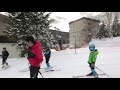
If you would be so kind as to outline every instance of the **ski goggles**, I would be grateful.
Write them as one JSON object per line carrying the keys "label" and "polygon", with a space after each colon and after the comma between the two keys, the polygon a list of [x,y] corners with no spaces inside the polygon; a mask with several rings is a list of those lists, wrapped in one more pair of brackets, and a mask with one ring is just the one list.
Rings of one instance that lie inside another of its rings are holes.
{"label": "ski goggles", "polygon": [[90,52],[91,51],[94,51],[96,49],[93,47],[89,47]]}

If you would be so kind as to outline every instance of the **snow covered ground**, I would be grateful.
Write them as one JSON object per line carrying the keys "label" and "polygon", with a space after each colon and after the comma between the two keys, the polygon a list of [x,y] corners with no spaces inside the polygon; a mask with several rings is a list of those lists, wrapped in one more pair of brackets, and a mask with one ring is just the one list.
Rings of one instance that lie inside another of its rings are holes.
{"label": "snow covered ground", "polygon": [[[83,75],[88,74],[90,71],[88,63],[87,64],[89,53],[88,46],[86,47],[77,49],[77,53],[75,55],[75,50],[73,49],[69,49],[61,51],[52,51],[52,54],[50,62],[52,66],[57,66],[53,68],[56,69],[60,69],[60,71],[56,71],[52,72],[42,73],[45,78],[72,78],[72,76]],[[97,59],[96,66],[107,74],[112,78],[120,78],[120,37],[119,37],[112,39],[96,40],[92,40],[92,42],[90,42],[95,44],[97,49],[99,50],[99,54]],[[0,78],[29,78],[29,71],[27,72],[21,72],[18,70],[24,70],[22,69],[28,68],[28,62],[26,58],[14,58],[12,59],[8,59],[8,63],[9,63],[11,67],[5,70],[2,70],[0,69]],[[46,67],[45,63],[45,59],[43,63],[42,62],[42,67]],[[101,75],[100,78],[107,78],[107,76],[105,75]],[[95,70],[99,73],[97,74],[102,74],[102,72],[97,69]],[[0,66],[1,68],[1,62],[2,60],[0,58]],[[41,78],[40,74],[38,77]],[[43,72],[43,70],[40,71]],[[86,76],[85,78],[87,78]]]}

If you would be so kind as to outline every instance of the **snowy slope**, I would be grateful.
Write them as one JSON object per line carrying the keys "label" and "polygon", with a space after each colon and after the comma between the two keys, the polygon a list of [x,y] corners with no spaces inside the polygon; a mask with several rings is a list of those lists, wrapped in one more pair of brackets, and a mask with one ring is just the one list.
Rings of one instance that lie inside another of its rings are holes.
{"label": "snowy slope", "polygon": [[99,40],[94,39],[90,42],[93,43],[98,47],[102,48],[106,48],[109,47],[107,48],[112,47],[120,47],[120,37],[116,37],[116,38],[111,39],[113,38],[108,38],[100,40]]}
{"label": "snowy slope", "polygon": [[[83,48],[77,49],[77,53],[75,55],[75,50],[73,49],[69,49],[61,51],[54,51],[53,49],[52,54],[51,60],[50,62],[52,66],[57,66],[53,69],[62,69],[59,71],[50,72],[46,73],[42,73],[45,78],[72,78],[72,76],[79,75],[84,75],[89,73],[90,71],[89,66],[87,62],[89,54],[88,46],[85,48]],[[96,66],[109,75],[110,77],[115,78],[120,78],[120,37],[118,37],[113,39],[99,40],[92,40],[92,42],[90,42],[95,44],[97,49],[99,50],[99,54],[97,59]],[[29,71],[27,72],[22,72],[18,71],[26,68],[28,68],[28,62],[26,58],[15,58],[13,59],[8,59],[8,63],[12,66],[10,68],[1,71],[1,68],[0,71],[0,78],[29,78]],[[46,67],[45,62],[45,60],[42,64],[42,67]],[[96,69],[96,70],[100,75],[102,72]],[[101,78],[105,78],[108,76],[101,76]],[[40,78],[41,78],[40,74],[39,77]],[[42,69],[41,72],[43,72]],[[1,58],[0,60],[1,62]]]}

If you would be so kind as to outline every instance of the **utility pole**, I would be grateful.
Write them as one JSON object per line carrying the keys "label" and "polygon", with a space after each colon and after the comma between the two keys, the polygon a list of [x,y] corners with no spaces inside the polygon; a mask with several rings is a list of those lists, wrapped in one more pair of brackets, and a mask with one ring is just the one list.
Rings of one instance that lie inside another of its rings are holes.
{"label": "utility pole", "polygon": [[75,55],[76,53],[76,36],[74,36],[75,38]]}
{"label": "utility pole", "polygon": [[76,53],[76,35],[75,37],[75,55]]}

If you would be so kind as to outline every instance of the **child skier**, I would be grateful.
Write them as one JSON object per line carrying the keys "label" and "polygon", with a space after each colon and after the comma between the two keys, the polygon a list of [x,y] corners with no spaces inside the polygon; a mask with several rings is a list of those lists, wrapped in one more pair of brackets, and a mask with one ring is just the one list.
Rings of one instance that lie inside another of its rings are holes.
{"label": "child skier", "polygon": [[4,65],[5,63],[8,67],[8,63],[6,62],[9,55],[9,54],[5,47],[4,47],[2,52],[2,56],[3,60],[2,61],[2,68],[6,67]]}
{"label": "child skier", "polygon": [[49,47],[47,45],[44,50],[44,54],[46,61],[47,68],[45,69],[51,69],[52,68],[49,62],[51,54],[51,51]]}
{"label": "child skier", "polygon": [[92,72],[87,75],[88,76],[92,76],[92,75],[96,78],[98,78],[97,72],[95,70],[95,63],[97,58],[98,52],[98,51],[99,50],[95,49],[95,45],[94,44],[90,44],[92,45],[89,45],[89,49],[90,51],[88,63],[90,67],[91,71]]}

